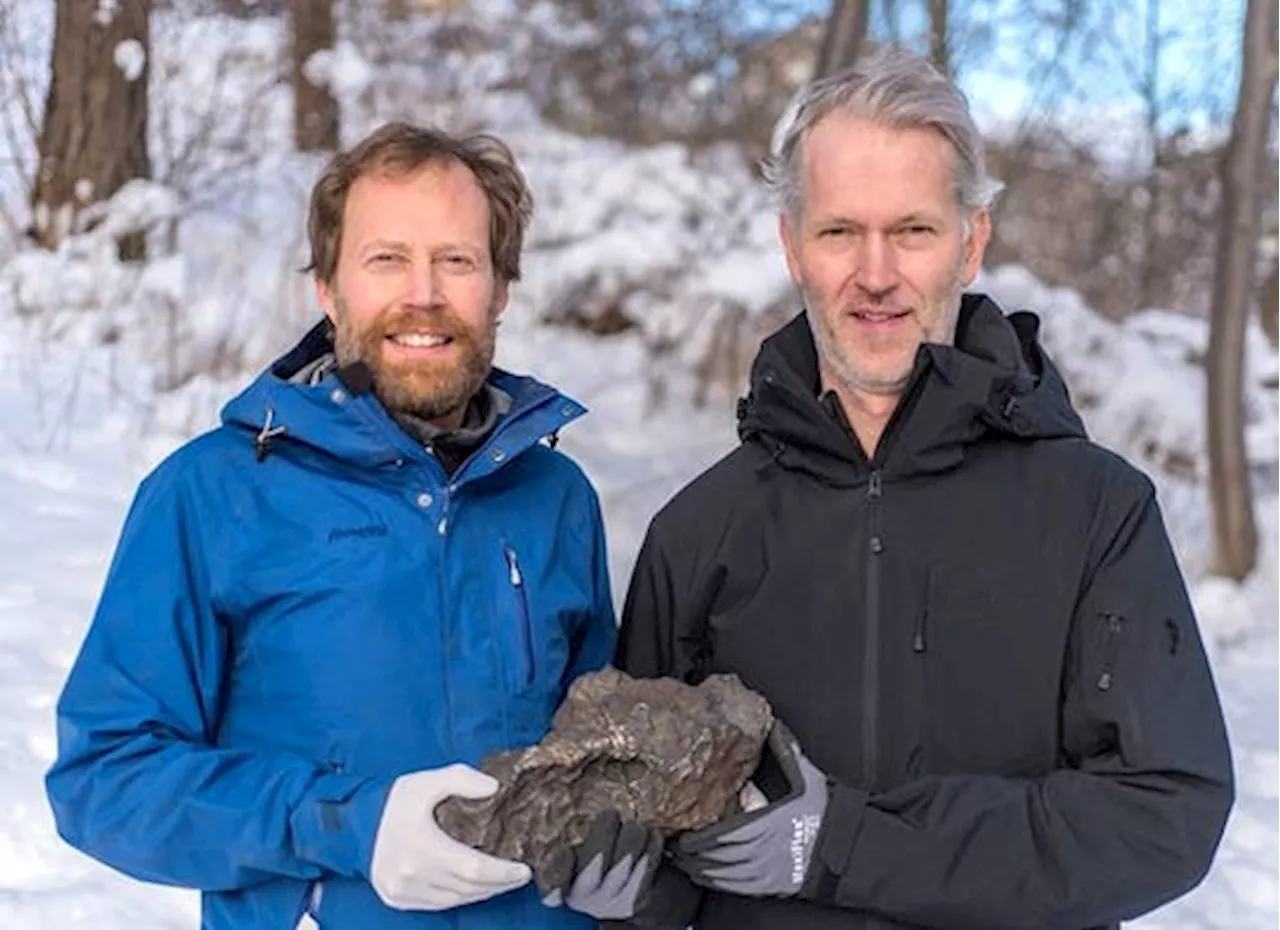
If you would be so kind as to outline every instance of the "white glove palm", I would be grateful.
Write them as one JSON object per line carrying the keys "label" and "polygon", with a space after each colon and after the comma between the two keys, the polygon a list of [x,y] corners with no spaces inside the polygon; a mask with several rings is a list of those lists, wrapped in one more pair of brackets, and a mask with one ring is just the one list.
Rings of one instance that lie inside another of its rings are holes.
{"label": "white glove palm", "polygon": [[442,910],[473,903],[519,888],[531,880],[532,872],[526,864],[490,856],[451,838],[440,827],[434,817],[435,806],[449,796],[478,799],[489,797],[499,788],[497,780],[465,764],[455,764],[439,769],[414,772],[397,778],[390,790],[377,831],[371,867],[371,885],[384,903],[393,908],[405,910]]}

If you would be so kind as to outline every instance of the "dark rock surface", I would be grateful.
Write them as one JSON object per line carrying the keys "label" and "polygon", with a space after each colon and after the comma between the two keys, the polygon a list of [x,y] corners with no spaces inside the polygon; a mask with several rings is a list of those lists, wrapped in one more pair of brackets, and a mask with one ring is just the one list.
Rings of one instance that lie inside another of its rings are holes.
{"label": "dark rock surface", "polygon": [[612,668],[579,677],[556,715],[550,733],[536,746],[491,756],[480,767],[502,784],[496,795],[481,801],[450,797],[436,808],[437,822],[456,839],[497,856],[522,861],[539,871],[557,845],[581,843],[596,814],[612,807],[624,818],[641,822],[668,834],[707,826],[739,810],[738,793],[756,768],[773,716],[767,702],[732,675],[713,675],[696,688],[673,679],[636,680]]}

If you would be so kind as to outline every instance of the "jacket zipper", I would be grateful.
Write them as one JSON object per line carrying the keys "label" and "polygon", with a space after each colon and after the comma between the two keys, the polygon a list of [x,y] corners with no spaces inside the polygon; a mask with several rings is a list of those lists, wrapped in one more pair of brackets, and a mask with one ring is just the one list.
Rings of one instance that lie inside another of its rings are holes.
{"label": "jacket zipper", "polygon": [[1120,641],[1123,631],[1123,618],[1115,614],[1104,614],[1103,618],[1107,626],[1107,641],[1102,670],[1096,682],[1097,689],[1101,691],[1109,691],[1114,683],[1114,675],[1119,652]]}
{"label": "jacket zipper", "polygon": [[875,785],[877,768],[878,715],[878,668],[880,609],[880,556],[883,550],[883,541],[880,535],[879,509],[882,492],[880,471],[874,470],[869,473],[867,492],[869,525],[871,533],[868,544],[868,565],[865,601],[863,764],[863,788],[870,790]]}
{"label": "jacket zipper", "polygon": [[517,610],[517,630],[521,660],[521,666],[518,680],[521,687],[527,687],[533,683],[535,668],[530,617],[528,607],[527,594],[515,551],[508,543],[503,543],[503,550],[508,569],[509,581],[512,588]]}
{"label": "jacket zipper", "polygon": [[[442,517],[437,526],[439,551],[435,559],[438,579],[437,594],[437,609],[441,618],[441,655],[449,656],[449,645],[453,637],[453,623],[452,604],[445,594],[450,588],[446,564],[446,548],[449,544],[447,533],[447,517]],[[445,661],[442,680],[447,725],[444,731],[448,734],[449,750],[456,758],[457,726],[455,720],[455,705],[452,682],[449,671],[452,663]],[[442,505],[442,513],[448,513],[449,503],[447,496]]]}

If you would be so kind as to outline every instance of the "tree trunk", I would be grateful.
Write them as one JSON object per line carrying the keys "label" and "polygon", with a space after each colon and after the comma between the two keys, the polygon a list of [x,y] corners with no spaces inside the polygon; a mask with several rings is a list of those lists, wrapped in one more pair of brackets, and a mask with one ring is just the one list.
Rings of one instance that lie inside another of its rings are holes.
{"label": "tree trunk", "polygon": [[1260,293],[1258,306],[1260,323],[1265,334],[1273,347],[1280,347],[1280,267],[1273,265]]}
{"label": "tree trunk", "polygon": [[1274,0],[1248,0],[1244,29],[1242,74],[1238,102],[1222,167],[1223,219],[1218,243],[1212,296],[1210,337],[1207,360],[1207,432],[1213,518],[1213,572],[1242,581],[1256,566],[1257,540],[1244,439],[1243,372],[1245,340],[1254,281],[1260,205],[1263,194],[1259,182],[1266,151],[1272,93],[1277,77],[1274,47],[1276,28]]}
{"label": "tree trunk", "polygon": [[409,0],[385,0],[383,11],[383,18],[388,21],[397,22],[404,22],[409,20],[410,16],[410,7]]}
{"label": "tree trunk", "polygon": [[[147,140],[150,0],[119,0],[113,8],[94,0],[57,0],[51,74],[39,143],[39,164],[32,197],[33,233],[38,245],[53,250],[76,226],[77,217],[88,205],[110,199],[128,180],[151,177]],[[121,238],[118,251],[122,260],[145,258],[145,234],[140,232]]]}
{"label": "tree trunk", "polygon": [[814,80],[830,76],[850,66],[855,62],[867,36],[869,11],[867,0],[833,0],[832,8],[825,31],[814,73]]}
{"label": "tree trunk", "polygon": [[943,74],[950,74],[950,66],[948,42],[948,0],[929,0],[930,36],[930,57],[935,67]]}
{"label": "tree trunk", "polygon": [[1154,294],[1157,284],[1167,275],[1167,269],[1157,267],[1159,229],[1158,224],[1163,202],[1166,156],[1160,134],[1162,103],[1160,96],[1162,41],[1160,31],[1160,0],[1146,0],[1145,60],[1142,67],[1142,92],[1147,140],[1153,160],[1145,183],[1145,203],[1142,208],[1141,256],[1136,265],[1136,286],[1132,301],[1134,309],[1145,309],[1155,305]]}
{"label": "tree trunk", "polygon": [[333,0],[290,0],[293,40],[292,80],[294,99],[294,147],[301,152],[336,151],[339,145],[339,106],[327,87],[314,85],[306,78],[305,65],[311,55],[317,51],[334,49],[335,27],[333,13]]}

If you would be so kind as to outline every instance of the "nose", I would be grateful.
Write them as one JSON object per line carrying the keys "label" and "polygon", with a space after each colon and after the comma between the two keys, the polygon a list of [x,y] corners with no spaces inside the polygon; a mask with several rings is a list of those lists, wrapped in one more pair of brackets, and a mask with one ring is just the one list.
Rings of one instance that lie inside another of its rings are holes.
{"label": "nose", "polygon": [[437,287],[436,270],[433,262],[414,262],[407,279],[406,302],[412,306],[424,309],[433,307],[439,296],[439,288]]}
{"label": "nose", "polygon": [[882,296],[891,291],[897,283],[896,258],[893,247],[886,235],[874,234],[864,237],[859,258],[856,282],[868,294]]}

